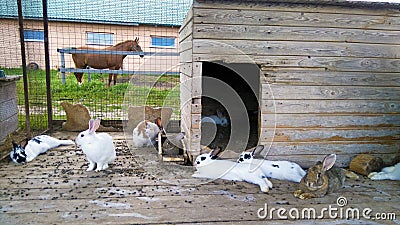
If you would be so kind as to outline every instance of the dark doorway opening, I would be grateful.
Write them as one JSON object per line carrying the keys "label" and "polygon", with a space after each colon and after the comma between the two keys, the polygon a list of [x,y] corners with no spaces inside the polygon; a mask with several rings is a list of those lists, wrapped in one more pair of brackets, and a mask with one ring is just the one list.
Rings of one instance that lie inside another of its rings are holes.
{"label": "dark doorway opening", "polygon": [[[215,126],[202,122],[202,133],[201,144],[210,146],[212,148],[219,146],[224,150],[227,146],[231,150],[241,146],[248,148],[254,147],[258,144],[259,132],[259,104],[260,76],[259,67],[254,64],[228,64],[217,62],[204,62],[202,68],[202,117],[218,116],[216,111],[221,111],[224,118],[228,119],[230,125],[226,126],[218,124]],[[242,133],[246,137],[240,137]],[[239,134],[239,138],[234,136]]]}

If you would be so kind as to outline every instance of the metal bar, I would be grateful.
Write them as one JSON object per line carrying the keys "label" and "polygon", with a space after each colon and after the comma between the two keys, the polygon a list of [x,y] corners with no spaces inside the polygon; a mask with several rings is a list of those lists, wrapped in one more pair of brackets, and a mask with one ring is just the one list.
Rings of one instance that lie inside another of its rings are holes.
{"label": "metal bar", "polygon": [[48,126],[48,129],[52,130],[53,125],[52,120],[53,111],[52,108],[51,87],[51,82],[50,65],[49,46],[48,25],[47,3],[47,0],[42,0],[43,14],[44,37],[45,58],[45,62],[46,80],[46,84],[47,104]]}
{"label": "metal bar", "polygon": [[65,48],[61,49],[57,49],[57,52],[71,54],[77,53],[80,54],[105,54],[124,55],[137,55],[144,54],[144,56],[179,56],[179,53],[175,52],[141,52],[123,51],[119,51],[99,50],[81,50],[74,48]]}
{"label": "metal bar", "polygon": [[[58,48],[57,50],[61,55],[61,66],[58,70],[62,75],[62,84],[65,85],[66,83],[65,76],[65,72],[75,72],[88,73],[88,81],[91,81],[91,73],[110,74],[141,74],[145,75],[160,74],[160,72],[155,72],[151,71],[144,73],[139,73],[136,71],[110,70],[103,70],[85,69],[81,69],[65,68],[65,58],[64,53],[71,54],[77,53],[78,54],[103,54],[126,55],[138,55],[143,54],[148,57],[155,56],[179,56],[179,53],[163,52],[142,52],[120,51],[96,50],[79,50],[75,48],[61,48],[63,49]],[[162,74],[169,75],[173,75],[180,74],[177,72],[166,72]]]}
{"label": "metal bar", "polygon": [[17,0],[18,8],[18,14],[19,30],[20,36],[21,56],[22,63],[23,77],[24,92],[25,112],[27,138],[29,139],[31,138],[30,119],[29,103],[28,86],[28,80],[26,66],[26,56],[25,47],[24,36],[23,19],[22,4],[22,0]]}
{"label": "metal bar", "polygon": [[58,71],[62,73],[69,72],[89,73],[108,74],[122,74],[141,75],[155,75],[157,76],[161,74],[164,75],[179,75],[179,72],[170,72],[150,71],[132,71],[120,70],[92,69],[85,69],[67,68],[59,68]]}
{"label": "metal bar", "polygon": [[[60,58],[61,56],[61,68],[65,68],[65,59],[64,54],[62,51]],[[66,80],[65,73],[64,71],[59,71],[61,72],[62,80],[62,84],[64,85],[66,84]]]}

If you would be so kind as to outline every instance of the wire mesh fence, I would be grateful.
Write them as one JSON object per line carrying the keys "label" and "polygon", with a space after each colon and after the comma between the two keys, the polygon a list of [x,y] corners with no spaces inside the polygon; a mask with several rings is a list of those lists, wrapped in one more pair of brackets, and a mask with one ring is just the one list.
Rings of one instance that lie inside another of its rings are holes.
{"label": "wire mesh fence", "polygon": [[[54,120],[65,120],[66,116],[61,104],[62,102],[79,103],[87,107],[92,117],[100,117],[104,120],[114,121],[127,120],[126,109],[132,106],[141,106],[146,105],[154,107],[168,106],[173,108],[172,120],[179,120],[179,80],[178,29],[191,4],[190,0],[151,0],[147,1],[131,0],[126,1],[110,0],[79,1],[75,0],[48,0],[48,39],[45,41],[42,0],[22,0],[23,28],[27,66],[27,73],[29,88],[29,109],[33,128],[47,128],[47,111],[45,73],[45,55],[44,42],[48,41],[49,47],[52,109]],[[7,75],[22,74],[21,63],[21,50],[20,46],[17,1],[0,0],[0,26],[2,34],[0,38],[0,67]],[[90,60],[86,57],[73,60],[73,51],[78,49],[113,51],[107,54],[96,52]],[[133,47],[112,49],[129,40],[137,40],[143,54],[129,54],[136,51]],[[25,112],[22,80],[18,84],[18,94],[21,123]],[[115,81],[111,81],[109,86],[110,73],[117,73]],[[78,83],[80,74],[76,72],[83,72],[82,84]],[[117,58],[117,63],[110,63]]]}
{"label": "wire mesh fence", "polygon": [[[31,34],[27,30],[23,30],[25,45],[25,55],[27,62],[27,84],[29,92],[28,102],[30,107],[27,110],[24,106],[24,88],[22,78],[17,84],[17,88],[19,116],[19,127],[26,127],[26,121],[25,114],[30,109],[30,126],[34,129],[43,129],[47,128],[47,100],[45,80],[42,76],[44,73],[37,72],[35,65],[44,62],[44,49],[43,42],[34,41],[39,38],[37,29],[32,29]],[[1,32],[0,43],[0,69],[4,70],[6,75],[22,75],[22,56],[20,34],[20,25],[18,19],[18,12],[17,1],[1,1],[0,8],[1,12],[0,21]],[[26,20],[20,22],[25,27],[36,28],[41,21],[37,20]],[[37,10],[41,7],[41,2],[36,4],[31,3],[32,11]],[[43,23],[40,24],[43,28]],[[36,54],[40,52],[42,54]]]}

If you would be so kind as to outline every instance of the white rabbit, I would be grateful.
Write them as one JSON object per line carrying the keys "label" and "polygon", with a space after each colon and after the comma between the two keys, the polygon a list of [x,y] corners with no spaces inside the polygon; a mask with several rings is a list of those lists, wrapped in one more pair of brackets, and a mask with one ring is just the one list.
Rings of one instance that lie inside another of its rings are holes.
{"label": "white rabbit", "polygon": [[201,122],[204,123],[213,123],[217,125],[222,125],[220,126],[226,127],[230,124],[229,123],[228,119],[224,116],[220,110],[217,110],[217,115],[206,116],[202,116],[202,118]]}
{"label": "white rabbit", "polygon": [[161,118],[157,118],[154,123],[151,122],[147,120],[141,121],[136,127],[133,131],[133,143],[134,147],[139,148],[144,146],[146,147],[150,147],[156,144],[156,139],[158,135],[159,132],[163,132],[163,129],[161,123]]}
{"label": "white rabbit", "polygon": [[260,168],[266,177],[271,178],[282,180],[286,180],[295,182],[299,183],[303,177],[307,173],[297,164],[292,162],[286,161],[272,161],[261,159],[254,159],[254,155],[259,152],[260,152],[264,149],[264,145],[259,145],[251,152],[242,152],[239,157],[238,162],[239,164],[244,162],[252,164],[252,168]]}
{"label": "white rabbit", "polygon": [[99,128],[100,124],[100,120],[99,118],[95,120],[91,119],[89,122],[89,129],[80,133],[77,137],[75,141],[78,147],[82,149],[87,158],[89,165],[87,171],[92,171],[96,167],[96,171],[104,170],[108,168],[108,164],[113,162],[115,160],[116,156],[115,146],[113,142],[113,138],[109,134],[105,133],[94,133]]}
{"label": "white rabbit", "polygon": [[46,135],[40,135],[35,137],[28,141],[24,147],[20,145],[13,141],[13,148],[10,154],[11,159],[15,163],[23,163],[30,162],[40,154],[44,153],[48,150],[57,147],[61,145],[74,145],[74,142],[71,140],[60,140],[56,138]]}
{"label": "white rabbit", "polygon": [[400,180],[400,163],[397,163],[396,165],[388,167],[383,168],[381,172],[373,172],[368,175],[368,177],[372,180]]}
{"label": "white rabbit", "polygon": [[268,192],[270,187],[272,189],[272,184],[264,175],[261,170],[257,169],[250,171],[250,164],[246,163],[237,163],[232,161],[226,160],[216,160],[219,149],[217,149],[206,154],[202,154],[197,157],[195,161],[196,171],[192,176],[196,178],[219,179],[218,178],[226,180],[235,181],[242,181],[250,183],[259,185],[262,192]]}

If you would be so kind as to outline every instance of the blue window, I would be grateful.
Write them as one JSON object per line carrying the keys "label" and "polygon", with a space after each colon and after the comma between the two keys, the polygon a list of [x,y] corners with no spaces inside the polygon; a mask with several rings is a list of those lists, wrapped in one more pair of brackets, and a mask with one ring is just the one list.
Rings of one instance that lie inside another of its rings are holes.
{"label": "blue window", "polygon": [[175,38],[173,37],[151,37],[151,47],[175,47]]}
{"label": "blue window", "polygon": [[38,30],[24,30],[24,41],[43,42],[44,40],[44,31]]}
{"label": "blue window", "polygon": [[114,35],[111,33],[101,33],[87,32],[87,45],[113,45],[114,41]]}

